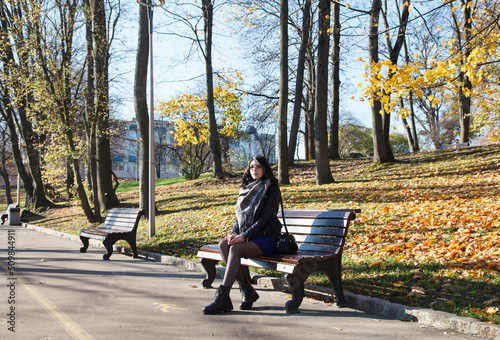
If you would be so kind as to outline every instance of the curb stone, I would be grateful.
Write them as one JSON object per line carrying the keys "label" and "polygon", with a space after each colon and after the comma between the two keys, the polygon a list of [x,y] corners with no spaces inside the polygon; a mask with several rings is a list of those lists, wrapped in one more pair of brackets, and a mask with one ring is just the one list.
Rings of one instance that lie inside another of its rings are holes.
{"label": "curb stone", "polygon": [[[454,314],[422,308],[409,307],[377,298],[369,297],[355,294],[345,291],[346,304],[351,308],[379,314],[409,322],[417,322],[423,326],[430,326],[448,331],[483,337],[492,340],[500,340],[500,326],[483,322],[470,317],[460,317]],[[172,265],[195,271],[204,272],[200,262],[193,261],[141,250],[137,250],[141,259],[150,260],[168,265]],[[252,277],[253,283],[265,288],[282,291],[286,290],[286,280],[257,274]],[[47,234],[77,241],[81,241],[78,235],[71,234],[41,227],[26,223],[22,223],[23,227]],[[305,295],[310,297],[331,298],[333,289],[314,285],[305,284]],[[133,255],[132,250],[128,247],[115,245],[113,251],[127,255]],[[104,249],[101,241],[90,239],[90,246]],[[224,266],[216,266],[217,276],[223,277],[225,270]]]}

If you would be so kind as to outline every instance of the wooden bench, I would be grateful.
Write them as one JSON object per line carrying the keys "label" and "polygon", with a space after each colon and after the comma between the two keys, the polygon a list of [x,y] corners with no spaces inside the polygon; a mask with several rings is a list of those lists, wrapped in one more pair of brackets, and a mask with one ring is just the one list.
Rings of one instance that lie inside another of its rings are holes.
{"label": "wooden bench", "polygon": [[81,229],[79,236],[84,246],[80,248],[80,253],[86,253],[89,246],[89,238],[102,240],[107,252],[102,258],[108,261],[113,252],[113,245],[119,240],[124,240],[128,242],[134,254],[133,258],[138,258],[136,243],[136,234],[137,228],[140,218],[144,213],[144,210],[140,209],[114,208],[109,210],[103,224],[96,228]]}
{"label": "wooden bench", "polygon": [[448,144],[444,144],[440,146],[440,149],[442,149],[457,148],[468,147],[469,145],[468,141],[467,143],[462,143]]}
{"label": "wooden bench", "polygon": [[[285,210],[286,223],[290,234],[295,236],[299,249],[296,254],[285,255],[281,254],[275,254],[263,256],[256,258],[243,258],[241,262],[243,266],[260,268],[285,273],[285,278],[292,296],[291,300],[286,303],[285,308],[287,313],[297,313],[304,296],[304,283],[310,274],[317,271],[325,272],[330,282],[338,305],[345,305],[341,274],[342,270],[341,261],[343,249],[350,222],[355,219],[355,213],[361,213],[361,209],[333,209],[331,210]],[[206,273],[206,277],[202,282],[203,288],[210,288],[216,276],[216,264],[222,259],[217,245],[204,245],[198,252],[197,256],[201,258],[202,265]],[[278,216],[282,222],[281,212]],[[248,270],[245,275],[249,275]]]}

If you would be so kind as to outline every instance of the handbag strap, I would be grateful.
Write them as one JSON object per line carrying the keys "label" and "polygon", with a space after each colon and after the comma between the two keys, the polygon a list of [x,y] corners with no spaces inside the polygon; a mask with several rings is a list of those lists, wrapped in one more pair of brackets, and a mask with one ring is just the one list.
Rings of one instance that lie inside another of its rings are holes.
{"label": "handbag strap", "polygon": [[288,230],[286,224],[284,211],[283,206],[283,202],[281,198],[280,201],[281,204],[282,218],[285,229],[287,235],[288,234]]}

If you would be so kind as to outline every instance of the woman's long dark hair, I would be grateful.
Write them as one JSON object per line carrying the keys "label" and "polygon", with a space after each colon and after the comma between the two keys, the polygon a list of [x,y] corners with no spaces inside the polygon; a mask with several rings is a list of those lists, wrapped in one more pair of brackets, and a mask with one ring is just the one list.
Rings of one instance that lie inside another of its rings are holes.
{"label": "woman's long dark hair", "polygon": [[264,170],[264,174],[263,178],[267,178],[270,179],[271,183],[274,184],[278,184],[279,182],[277,178],[275,176],[267,159],[264,157],[260,155],[256,155],[256,156],[251,157],[249,161],[246,169],[243,175],[242,186],[243,187],[247,185],[254,180],[251,176],[250,171],[250,165],[252,161],[256,161],[262,166]]}

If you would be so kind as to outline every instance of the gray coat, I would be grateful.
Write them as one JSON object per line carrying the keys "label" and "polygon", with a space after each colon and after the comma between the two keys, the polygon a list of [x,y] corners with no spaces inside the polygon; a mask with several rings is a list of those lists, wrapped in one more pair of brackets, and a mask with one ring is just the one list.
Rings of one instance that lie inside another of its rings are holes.
{"label": "gray coat", "polygon": [[[260,202],[257,208],[255,216],[251,226],[241,234],[247,240],[260,236],[272,235],[275,241],[277,241],[281,232],[281,224],[277,218],[277,214],[281,199],[281,192],[278,184],[271,184],[262,200]],[[232,233],[240,234],[238,221],[236,220],[233,227]]]}

